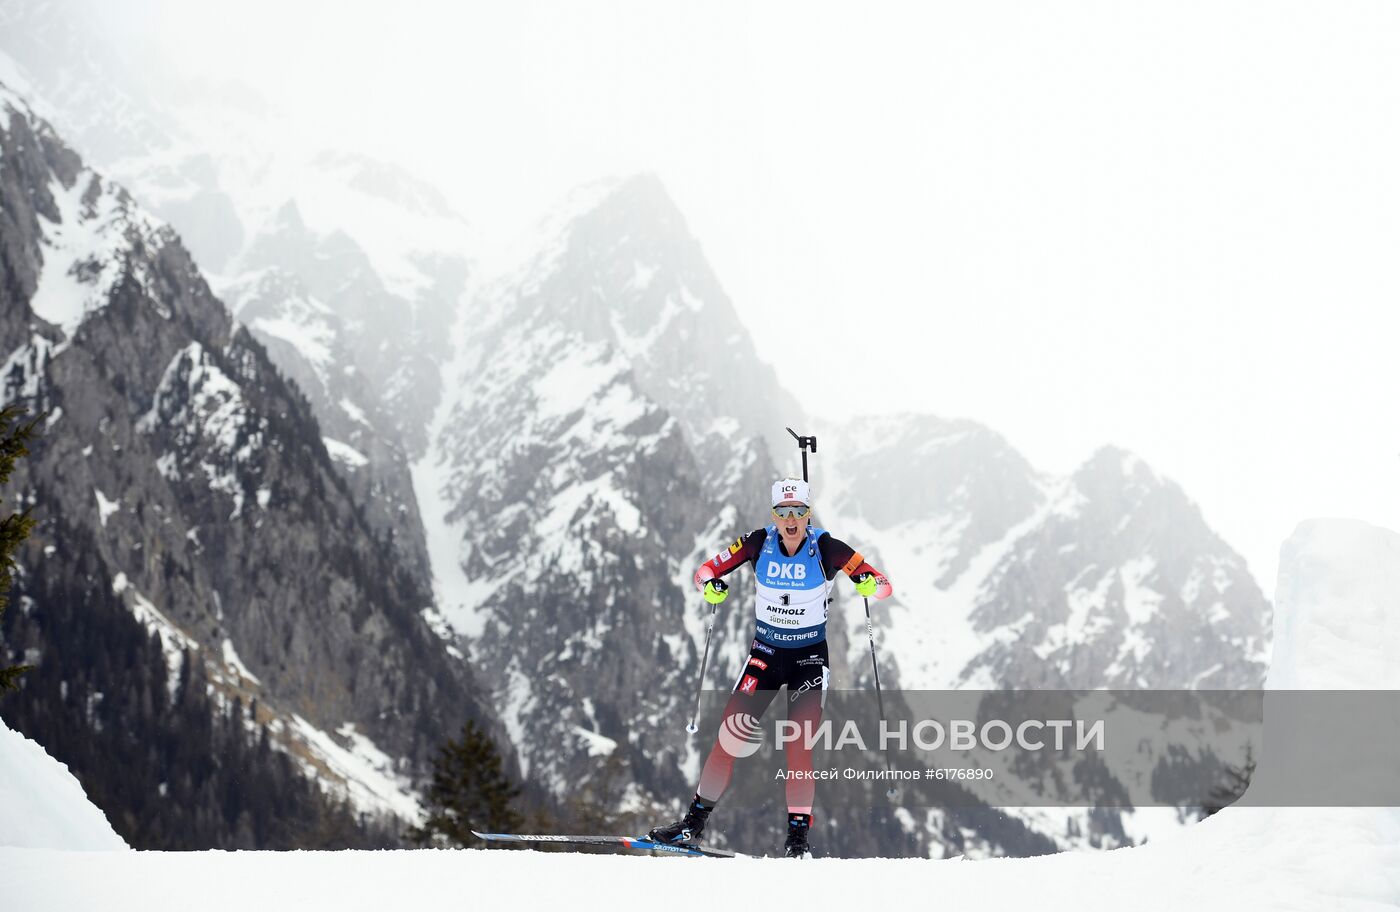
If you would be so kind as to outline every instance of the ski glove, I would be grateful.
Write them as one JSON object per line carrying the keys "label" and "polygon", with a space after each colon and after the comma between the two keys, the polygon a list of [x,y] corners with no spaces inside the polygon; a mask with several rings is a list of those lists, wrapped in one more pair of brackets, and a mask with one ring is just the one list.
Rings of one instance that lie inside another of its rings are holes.
{"label": "ski glove", "polygon": [[875,597],[878,585],[876,575],[867,572],[858,574],[853,580],[858,594],[865,598]]}
{"label": "ski glove", "polygon": [[713,579],[706,582],[703,591],[704,597],[707,602],[713,605],[717,605],[723,602],[728,596],[728,585],[721,580],[717,579]]}

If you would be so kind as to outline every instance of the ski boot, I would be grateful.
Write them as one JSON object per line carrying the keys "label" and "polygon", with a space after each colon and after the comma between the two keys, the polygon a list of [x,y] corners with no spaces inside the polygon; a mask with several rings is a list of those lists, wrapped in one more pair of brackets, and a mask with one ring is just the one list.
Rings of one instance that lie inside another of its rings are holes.
{"label": "ski boot", "polygon": [[680,843],[697,843],[704,829],[708,817],[714,806],[703,804],[697,795],[692,801],[685,815],[679,820],[668,825],[655,827],[650,830],[647,835],[652,841],[671,844]]}
{"label": "ski boot", "polygon": [[811,821],[811,815],[805,814],[789,813],[787,835],[784,849],[786,857],[793,858],[812,858],[808,842],[808,837]]}

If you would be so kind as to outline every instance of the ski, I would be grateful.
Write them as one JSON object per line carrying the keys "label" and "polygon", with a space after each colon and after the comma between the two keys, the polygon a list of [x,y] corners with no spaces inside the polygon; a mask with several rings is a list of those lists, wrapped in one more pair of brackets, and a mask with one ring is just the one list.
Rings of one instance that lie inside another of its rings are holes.
{"label": "ski", "polygon": [[475,836],[486,841],[578,845],[615,846],[646,851],[694,857],[735,858],[736,852],[689,843],[673,844],[661,843],[643,837],[590,835],[559,835],[483,833],[472,831]]}

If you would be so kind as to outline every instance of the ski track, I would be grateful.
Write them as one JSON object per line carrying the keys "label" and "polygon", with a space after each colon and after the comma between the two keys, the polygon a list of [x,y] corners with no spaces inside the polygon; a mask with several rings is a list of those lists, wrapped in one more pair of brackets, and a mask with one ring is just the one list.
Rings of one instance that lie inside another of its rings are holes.
{"label": "ski track", "polygon": [[[720,898],[762,889],[794,873],[788,859],[705,860],[522,851],[244,852],[79,852],[0,848],[0,881],[6,885],[7,906],[29,910],[102,909],[108,912],[184,912],[194,900],[201,912],[245,912],[250,908],[317,910],[377,910],[385,908],[458,908],[469,895],[473,907],[608,909],[631,906],[637,898],[674,896],[681,865],[706,866],[684,870],[712,885]],[[1294,811],[1300,818],[1280,831],[1277,811],[1251,809],[1223,813],[1196,828],[1201,838],[1113,851],[985,861],[901,859],[820,859],[801,862],[801,889],[826,907],[905,908],[912,904],[951,909],[1035,909],[1042,912],[1132,909],[1136,912],[1264,909],[1348,911],[1389,909],[1396,896],[1400,849],[1379,844],[1339,846],[1307,836],[1318,812]],[[1367,826],[1369,816],[1397,812],[1355,809],[1345,824]],[[1268,831],[1290,833],[1290,839],[1267,838]]]}

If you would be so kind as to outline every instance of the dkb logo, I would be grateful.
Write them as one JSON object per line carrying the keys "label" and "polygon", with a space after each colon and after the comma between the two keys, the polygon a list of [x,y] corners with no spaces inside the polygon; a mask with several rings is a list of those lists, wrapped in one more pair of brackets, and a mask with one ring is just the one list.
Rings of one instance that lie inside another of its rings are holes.
{"label": "dkb logo", "polygon": [[806,566],[802,564],[781,564],[776,561],[768,561],[767,578],[795,579],[800,580],[805,579]]}
{"label": "dkb logo", "polygon": [[763,733],[758,719],[751,714],[740,712],[725,717],[718,732],[718,739],[722,748],[733,757],[740,758],[751,756],[758,751],[762,743]]}

